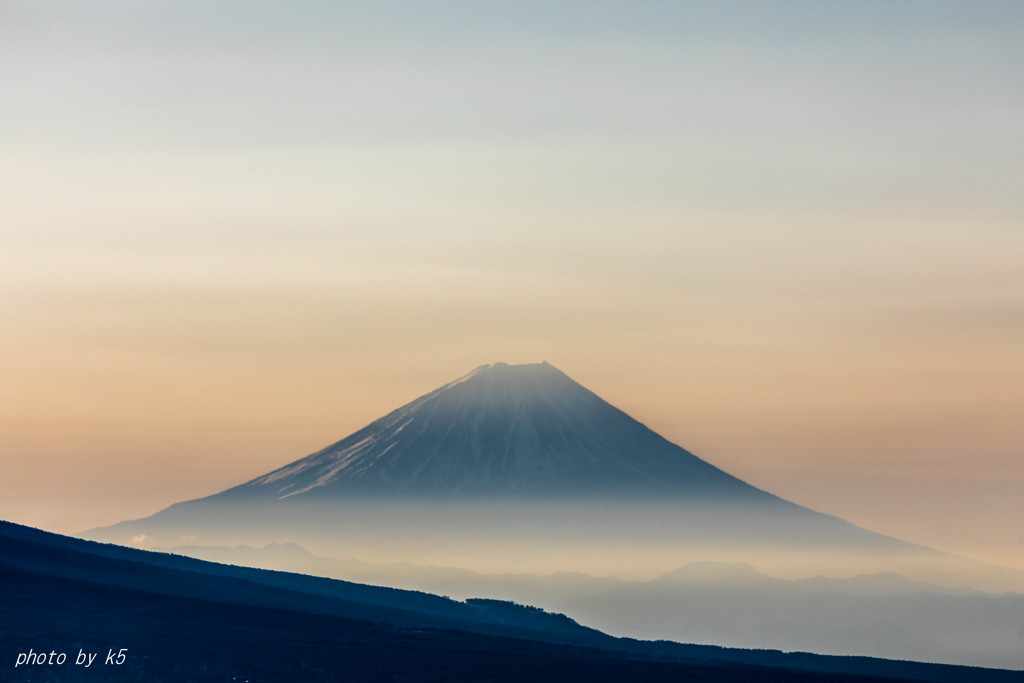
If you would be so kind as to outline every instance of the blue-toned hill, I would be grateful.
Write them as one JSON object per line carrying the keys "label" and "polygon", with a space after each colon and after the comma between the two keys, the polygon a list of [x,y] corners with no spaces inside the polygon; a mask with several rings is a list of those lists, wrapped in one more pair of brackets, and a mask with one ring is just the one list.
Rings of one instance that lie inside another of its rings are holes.
{"label": "blue-toned hill", "polygon": [[[492,600],[455,601],[426,594],[219,564],[70,538],[0,521],[0,669],[3,681],[322,681],[435,680],[458,681],[715,681],[852,683],[910,681],[1005,683],[1022,680],[1017,672],[877,660],[733,650],[613,638],[538,609]],[[43,652],[66,655],[63,663],[25,663],[20,655]],[[73,663],[79,652],[98,655],[91,668]]]}

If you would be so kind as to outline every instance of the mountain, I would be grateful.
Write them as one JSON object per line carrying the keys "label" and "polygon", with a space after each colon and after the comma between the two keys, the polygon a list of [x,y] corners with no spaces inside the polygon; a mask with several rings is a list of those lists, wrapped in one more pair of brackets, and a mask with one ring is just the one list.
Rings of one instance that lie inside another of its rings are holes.
{"label": "mountain", "polygon": [[320,681],[434,680],[465,681],[713,681],[853,683],[910,681],[1000,683],[1022,680],[1019,672],[846,657],[841,658],[618,639],[580,625],[565,617],[505,601],[471,600],[460,602],[423,593],[387,589],[313,577],[209,563],[178,556],[88,542],[0,521],[0,618],[5,681],[181,680]]}
{"label": "mountain", "polygon": [[631,496],[670,498],[767,499],[769,495],[714,467],[667,440],[591,392],[547,362],[514,366],[503,363],[483,366],[403,406],[327,448],[220,494],[217,498],[295,498],[370,496],[442,497]]}
{"label": "mountain", "polygon": [[[795,505],[738,479],[672,443],[546,363],[485,365],[403,406],[330,446],[271,472],[211,496],[176,504],[151,516],[83,533],[94,540],[166,546],[228,544],[293,541],[322,554],[377,561],[410,561],[488,571],[585,571],[609,574],[664,572],[696,560],[747,562],[774,574],[804,575],[897,571],[913,578],[942,583],[963,583],[964,562],[924,548],[867,531],[840,519]],[[987,576],[983,588],[1019,589],[1024,583],[1021,572],[973,566]]]}

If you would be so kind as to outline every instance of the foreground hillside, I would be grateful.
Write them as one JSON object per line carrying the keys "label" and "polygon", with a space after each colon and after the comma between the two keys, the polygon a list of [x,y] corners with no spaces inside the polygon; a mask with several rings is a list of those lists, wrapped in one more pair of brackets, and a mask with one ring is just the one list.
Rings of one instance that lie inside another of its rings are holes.
{"label": "foreground hillside", "polygon": [[909,579],[891,572],[840,579],[820,577],[786,580],[767,575],[744,563],[694,562],[648,580],[633,580],[580,573],[479,573],[457,568],[318,557],[293,542],[260,547],[178,546],[170,551],[206,560],[364,582],[464,598],[484,595],[529,604],[564,613],[602,632],[635,638],[711,644],[735,648],[795,650],[834,655],[854,655],[997,668],[1024,669],[1021,617],[1024,612],[1024,593],[988,593],[968,588],[943,586]]}
{"label": "foreground hillside", "polygon": [[[675,680],[702,681],[1022,681],[1024,676],[1014,672],[870,660],[730,650],[616,639],[582,627],[565,618],[508,603],[489,601],[458,602],[425,594],[217,564],[71,539],[4,522],[0,524],[0,614],[3,681],[368,681],[375,680],[519,681],[524,680],[652,681]],[[14,666],[28,652],[65,654],[64,664],[36,662]],[[90,667],[74,664],[80,653],[98,655]]]}

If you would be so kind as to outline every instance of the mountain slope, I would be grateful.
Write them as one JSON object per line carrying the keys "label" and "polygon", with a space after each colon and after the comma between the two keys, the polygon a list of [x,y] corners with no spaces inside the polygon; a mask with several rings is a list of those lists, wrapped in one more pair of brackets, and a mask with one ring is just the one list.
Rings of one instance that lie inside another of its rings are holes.
{"label": "mountain slope", "polygon": [[[0,655],[11,664],[23,653],[43,647],[68,656],[64,665],[25,665],[7,668],[5,681],[157,680],[346,681],[395,680],[504,681],[534,680],[653,681],[661,680],[778,682],[934,681],[996,683],[1022,680],[1016,672],[873,660],[748,651],[618,639],[581,627],[565,618],[505,602],[478,600],[461,603],[433,596],[268,571],[218,565],[180,557],[100,545],[0,521],[0,622],[3,626]],[[72,663],[79,651],[99,653],[95,668],[85,669]],[[108,650],[126,655],[122,664],[100,664]]]}
{"label": "mountain slope", "polygon": [[704,643],[746,648],[773,648],[841,655],[855,654],[966,665],[1024,669],[1024,653],[1020,646],[1020,615],[1024,613],[1024,593],[994,594],[915,581],[890,572],[842,579],[819,577],[785,581],[759,572],[747,564],[695,562],[646,581],[628,581],[613,577],[595,577],[581,573],[544,575],[475,573],[453,568],[420,566],[409,563],[380,564],[318,557],[296,545],[263,547],[179,547],[173,551],[205,559],[402,587],[460,598],[483,595],[529,604],[564,613],[585,624],[616,635]]}
{"label": "mountain slope", "polygon": [[223,498],[237,497],[308,498],[319,496],[395,495],[433,497],[498,496],[632,495],[697,498],[765,498],[769,495],[714,467],[663,438],[545,362],[515,366],[502,363],[486,365],[407,404],[329,447],[221,494]]}

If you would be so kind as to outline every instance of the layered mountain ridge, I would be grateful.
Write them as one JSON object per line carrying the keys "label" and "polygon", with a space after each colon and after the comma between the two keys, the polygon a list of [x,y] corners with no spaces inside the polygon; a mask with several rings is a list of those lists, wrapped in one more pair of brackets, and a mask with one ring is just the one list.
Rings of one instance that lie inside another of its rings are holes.
{"label": "layered mountain ridge", "polygon": [[[474,598],[461,602],[434,595],[295,574],[218,564],[172,555],[86,542],[0,521],[0,623],[4,624],[4,647],[12,663],[16,654],[53,646],[68,663],[39,662],[8,664],[4,681],[254,680],[263,681],[335,681],[424,680],[426,674],[452,681],[662,681],[666,680],[813,683],[910,683],[1007,683],[1020,680],[1018,672],[865,658],[833,657],[616,638],[579,624],[565,616],[502,600]],[[99,670],[71,663],[76,652],[97,653]],[[124,657],[113,665],[101,663],[107,651]]]}

